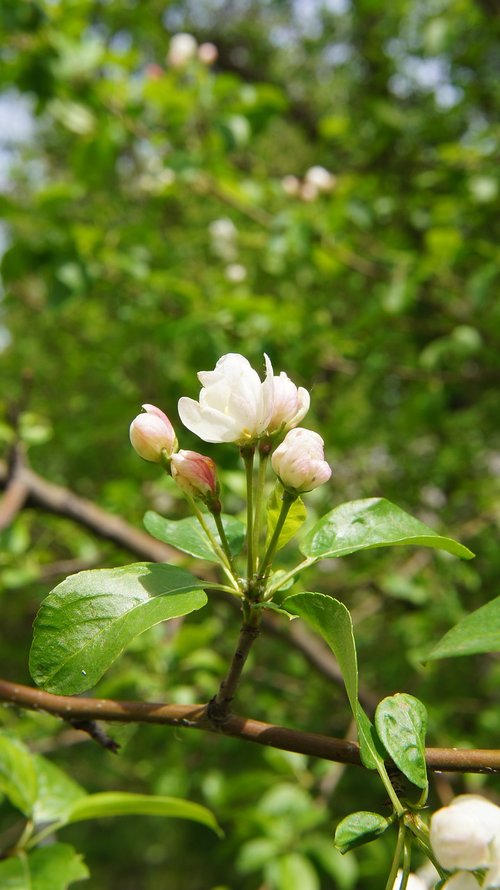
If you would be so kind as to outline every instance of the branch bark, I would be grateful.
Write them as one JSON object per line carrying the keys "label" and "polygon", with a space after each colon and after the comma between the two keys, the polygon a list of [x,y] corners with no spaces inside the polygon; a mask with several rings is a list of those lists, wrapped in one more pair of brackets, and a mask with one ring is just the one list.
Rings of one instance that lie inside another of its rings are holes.
{"label": "branch bark", "polygon": [[[220,733],[259,744],[299,753],[330,761],[361,766],[359,747],[356,742],[333,738],[314,733],[304,732],[231,714],[222,722],[214,722],[208,717],[206,704],[184,705],[147,702],[120,701],[55,695],[22,685],[0,680],[0,700],[28,710],[43,711],[71,722],[77,721],[100,720],[108,722],[161,724]],[[500,750],[481,749],[469,750],[464,749],[426,748],[426,761],[429,769],[444,772],[500,773]]]}

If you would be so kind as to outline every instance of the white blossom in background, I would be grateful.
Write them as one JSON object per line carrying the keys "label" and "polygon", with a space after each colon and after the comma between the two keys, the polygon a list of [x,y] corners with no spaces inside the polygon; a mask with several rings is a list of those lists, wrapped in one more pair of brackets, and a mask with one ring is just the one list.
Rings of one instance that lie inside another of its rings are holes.
{"label": "white blossom in background", "polygon": [[[406,886],[406,890],[428,890],[428,885],[422,880],[414,873],[410,873],[408,877],[408,881]],[[403,874],[402,870],[400,869],[397,874],[392,890],[399,890]]]}
{"label": "white blossom in background", "polygon": [[265,355],[266,377],[264,382],[243,355],[230,353],[220,358],[213,371],[202,371],[197,374],[202,386],[198,401],[184,396],[179,401],[178,410],[182,423],[204,441],[213,443],[233,442],[241,446],[257,440],[267,428],[273,412],[273,369],[269,358]]}
{"label": "white blossom in background", "polygon": [[323,192],[328,192],[332,191],[336,184],[336,176],[322,166],[317,165],[308,169],[305,175],[305,184],[315,186],[318,191]]}
{"label": "white blossom in background", "polygon": [[324,459],[324,441],[318,433],[301,428],[296,428],[289,431],[283,441],[274,452],[271,459],[272,468],[280,480],[284,488],[298,494],[312,490],[327,481],[331,476],[331,468]]}
{"label": "white blossom in background", "polygon": [[297,176],[290,174],[283,177],[281,181],[281,186],[283,190],[288,196],[293,197],[298,196],[300,192],[301,185],[300,181]]}
{"label": "white blossom in background", "polygon": [[199,46],[198,51],[198,57],[201,62],[206,65],[210,65],[214,64],[217,60],[218,56],[218,50],[214,43],[209,42],[205,42]]}
{"label": "white blossom in background", "polygon": [[228,281],[235,284],[243,282],[247,276],[247,270],[242,264],[234,263],[227,266],[225,270],[225,275]]}
{"label": "white blossom in background", "polygon": [[161,462],[164,452],[169,459],[177,448],[178,444],[174,429],[169,419],[160,409],[153,405],[147,404],[142,406],[145,413],[139,415],[132,421],[129,432],[131,444],[137,453],[145,460],[157,463]]}
{"label": "white blossom in background", "polygon": [[319,189],[314,183],[305,181],[300,188],[300,196],[302,200],[308,202],[312,202],[316,200],[319,194]]}
{"label": "white blossom in background", "polygon": [[213,252],[222,259],[229,263],[234,262],[237,257],[237,243],[238,231],[234,223],[228,218],[220,218],[211,222],[208,228]]}
{"label": "white blossom in background", "polygon": [[500,808],[483,797],[475,795],[461,795],[453,800],[450,806],[442,808],[432,815],[430,830],[430,840],[433,851],[440,864],[447,870],[459,870],[458,874],[449,879],[444,887],[448,890],[475,890],[475,886],[466,872],[485,868],[487,872],[482,887],[487,889],[500,887]]}
{"label": "white blossom in background", "polygon": [[185,66],[196,56],[198,45],[194,36],[188,33],[178,33],[171,38],[167,58],[169,65],[175,68],[181,68]]}

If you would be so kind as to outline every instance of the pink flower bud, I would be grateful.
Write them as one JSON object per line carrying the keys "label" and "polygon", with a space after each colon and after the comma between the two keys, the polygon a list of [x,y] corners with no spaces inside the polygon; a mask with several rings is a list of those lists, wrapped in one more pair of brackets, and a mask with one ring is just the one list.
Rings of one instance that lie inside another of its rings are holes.
{"label": "pink flower bud", "polygon": [[184,491],[193,497],[212,500],[217,495],[218,486],[215,462],[207,456],[188,450],[180,450],[171,457],[171,467],[172,477]]}
{"label": "pink flower bud", "polygon": [[273,469],[279,478],[285,489],[298,493],[309,491],[328,481],[331,475],[331,468],[324,459],[324,444],[322,438],[315,432],[301,428],[296,428],[288,432],[284,440],[272,455],[271,461]]}
{"label": "pink flower bud", "polygon": [[214,64],[217,60],[218,56],[218,49],[213,43],[209,42],[205,42],[199,46],[198,51],[198,58],[203,64],[210,65]]}
{"label": "pink flower bud", "polygon": [[284,371],[278,376],[273,377],[274,385],[273,413],[268,426],[268,433],[271,434],[280,430],[284,433],[296,426],[303,418],[309,409],[310,397],[306,389],[295,385]]}
{"label": "pink flower bud", "polygon": [[148,461],[160,463],[164,452],[169,459],[173,452],[177,449],[178,445],[174,429],[167,416],[156,406],[145,404],[142,409],[147,413],[138,415],[130,426],[130,440],[133,447],[142,458]]}

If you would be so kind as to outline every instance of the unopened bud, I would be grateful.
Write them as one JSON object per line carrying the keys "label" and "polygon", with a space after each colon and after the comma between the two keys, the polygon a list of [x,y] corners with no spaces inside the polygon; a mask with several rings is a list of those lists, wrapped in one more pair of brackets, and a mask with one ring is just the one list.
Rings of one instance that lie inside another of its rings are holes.
{"label": "unopened bud", "polygon": [[209,457],[190,450],[180,450],[171,457],[171,468],[172,476],[179,486],[188,494],[195,498],[199,498],[206,502],[213,502],[218,493],[218,482],[215,462]]}
{"label": "unopened bud", "polygon": [[153,462],[160,463],[165,454],[169,459],[178,446],[174,429],[167,416],[156,406],[145,404],[142,409],[147,413],[138,415],[132,422],[130,426],[130,441],[136,452],[144,459]]}
{"label": "unopened bud", "polygon": [[296,494],[312,490],[327,481],[331,475],[331,468],[324,459],[324,444],[322,438],[316,432],[300,428],[296,428],[289,431],[284,440],[272,455],[271,463],[284,488]]}

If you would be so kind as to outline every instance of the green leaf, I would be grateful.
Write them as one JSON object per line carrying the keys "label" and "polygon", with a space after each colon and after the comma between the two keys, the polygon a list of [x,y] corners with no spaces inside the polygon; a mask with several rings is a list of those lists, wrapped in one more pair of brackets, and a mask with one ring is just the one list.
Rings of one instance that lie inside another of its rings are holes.
{"label": "green leaf", "polygon": [[79,693],[94,686],[108,668],[132,639],[148,628],[162,621],[188,614],[206,605],[207,595],[199,589],[201,581],[180,568],[163,564],[139,563],[119,568],[85,571],[70,577],[56,587],[42,604],[34,624],[34,636],[30,656],[30,671],[36,683],[51,692],[62,694]]}
{"label": "green leaf", "polygon": [[14,807],[21,811],[25,816],[30,817],[37,794],[37,778],[32,755],[21,741],[0,732],[0,791],[6,795]]}
{"label": "green leaf", "polygon": [[465,559],[473,558],[474,554],[467,548],[452,539],[439,535],[422,523],[386,499],[380,498],[372,498],[348,502],[334,509],[320,519],[307,535],[301,546],[301,550],[306,556],[318,559],[344,556],[358,551],[387,546],[418,545],[443,550]]}
{"label": "green leaf", "polygon": [[33,818],[36,825],[57,821],[66,821],[66,817],[75,801],[87,796],[87,792],[61,769],[40,754],[33,757],[36,773],[38,790],[33,812]]}
{"label": "green leaf", "polygon": [[427,726],[427,713],[424,704],[411,695],[404,693],[398,693],[382,700],[376,709],[375,720],[376,730],[388,753],[401,772],[417,787],[426,790],[428,786],[427,773],[425,757],[425,737]]}
{"label": "green leaf", "polygon": [[[295,535],[306,519],[307,513],[306,508],[301,498],[299,497],[292,503],[279,537],[276,550],[281,549]],[[266,549],[269,544],[280,514],[282,506],[282,498],[284,490],[281,484],[277,483],[270,496],[267,506],[267,524]]]}
{"label": "green leaf", "polygon": [[293,595],[285,599],[282,605],[285,610],[303,618],[313,630],[320,634],[332,650],[339,664],[342,674],[352,712],[356,720],[363,764],[370,769],[375,769],[377,762],[383,761],[383,756],[379,750],[373,728],[368,718],[361,708],[358,701],[358,680],[357,657],[351,616],[344,604],[333,598],[320,593],[305,592]]}
{"label": "green leaf", "polygon": [[89,875],[88,870],[80,855],[69,845],[56,843],[36,850],[27,855],[23,853],[0,862],[0,885],[3,890],[64,890],[74,882],[87,879]]}
{"label": "green leaf", "polygon": [[[143,521],[145,527],[150,534],[159,540],[195,557],[213,562],[220,562],[198,521],[194,516],[175,521],[167,519],[153,511],[148,511],[145,515]],[[222,515],[222,521],[231,553],[235,557],[241,550],[245,537],[245,525],[233,516]],[[213,517],[209,514],[205,514],[203,518],[219,543],[220,540]]]}
{"label": "green leaf", "polygon": [[319,890],[320,884],[315,870],[307,858],[298,853],[291,852],[274,858],[266,871],[270,885],[277,890]]}
{"label": "green leaf", "polygon": [[340,822],[336,829],[334,841],[336,847],[343,854],[357,847],[374,840],[385,832],[391,823],[387,819],[376,813],[365,811],[352,813]]}
{"label": "green leaf", "polygon": [[465,617],[448,631],[427,657],[428,660],[500,651],[500,596]]}
{"label": "green leaf", "polygon": [[75,801],[69,811],[67,822],[72,823],[91,819],[133,815],[142,815],[168,817],[191,820],[207,826],[221,837],[223,833],[210,810],[199,804],[185,800],[166,796],[155,796],[122,792],[103,792],[86,796]]}

